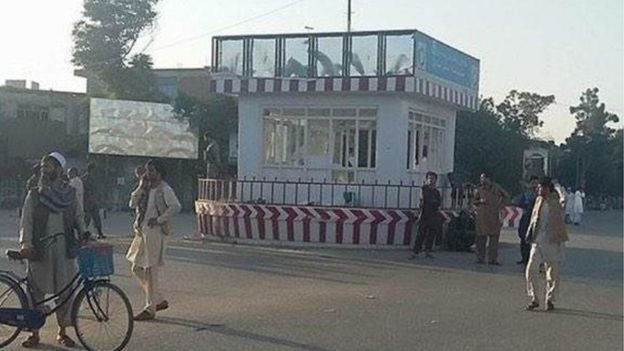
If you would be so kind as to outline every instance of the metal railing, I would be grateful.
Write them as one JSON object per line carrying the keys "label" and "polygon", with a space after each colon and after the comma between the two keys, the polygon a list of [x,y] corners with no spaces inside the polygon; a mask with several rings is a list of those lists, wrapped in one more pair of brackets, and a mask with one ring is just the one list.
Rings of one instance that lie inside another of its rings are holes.
{"label": "metal railing", "polygon": [[[302,205],[334,207],[338,206],[389,209],[413,209],[418,207],[422,194],[422,185],[418,185],[414,182],[408,183],[377,182],[371,183],[334,183],[325,181],[305,180],[300,179],[293,181],[284,180],[250,179],[244,178],[231,180],[211,179],[200,179],[198,196],[199,200],[226,202],[286,205]],[[437,187],[442,196],[442,207],[446,209],[461,209],[469,205],[473,190],[472,186],[460,187]]]}

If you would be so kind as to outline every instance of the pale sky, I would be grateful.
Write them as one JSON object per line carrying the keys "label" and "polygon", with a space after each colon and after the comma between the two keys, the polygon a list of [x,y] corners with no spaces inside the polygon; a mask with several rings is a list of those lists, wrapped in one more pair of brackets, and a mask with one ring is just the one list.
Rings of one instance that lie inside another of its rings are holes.
{"label": "pale sky", "polygon": [[[510,89],[555,95],[557,103],[544,114],[545,126],[539,135],[562,142],[575,126],[574,119],[568,112],[568,105],[577,103],[581,92],[590,87],[599,86],[601,99],[609,110],[624,118],[624,5],[622,0],[453,0],[435,1],[413,0],[353,0],[353,30],[418,29],[481,60],[480,94],[485,97],[492,96],[499,102]],[[314,27],[314,31],[341,31],[346,29],[347,0],[161,0],[157,8],[159,15],[156,27],[147,38],[153,39],[146,51],[153,56],[156,68],[201,67],[210,64],[210,35],[304,32],[304,26]],[[83,0],[21,0],[17,1],[0,1],[0,85],[7,79],[24,79],[38,81],[43,89],[85,92],[85,80],[74,77],[71,62],[71,26],[80,16]],[[253,18],[279,8],[283,8],[262,18]],[[139,49],[150,41],[145,39]]]}

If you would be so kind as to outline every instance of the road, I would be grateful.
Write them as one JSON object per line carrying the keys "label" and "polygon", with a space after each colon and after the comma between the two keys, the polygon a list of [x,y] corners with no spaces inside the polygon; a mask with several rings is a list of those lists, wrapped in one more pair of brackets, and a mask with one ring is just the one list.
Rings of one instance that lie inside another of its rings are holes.
{"label": "road", "polygon": [[[621,212],[594,212],[586,214],[583,226],[570,228],[571,240],[568,245],[560,298],[553,312],[527,312],[522,269],[514,263],[519,257],[517,239],[512,231],[504,231],[501,238],[502,267],[476,266],[470,253],[437,252],[435,259],[407,260],[408,250],[375,250],[300,248],[282,248],[184,241],[181,234],[192,234],[194,221],[191,215],[181,215],[174,227],[180,235],[172,238],[167,254],[168,260],[161,276],[162,287],[172,307],[158,315],[156,321],[136,323],[129,350],[403,350],[622,350],[623,330],[623,249]],[[130,214],[112,214],[105,222],[106,231],[117,248],[116,263],[117,274],[111,279],[127,292],[137,312],[142,306],[142,296],[122,254],[129,242],[127,236]],[[1,248],[15,247],[15,218],[0,212]],[[44,349],[59,350],[54,344],[55,321],[51,318],[43,333]],[[1,258],[0,267],[21,270],[20,265]],[[22,349],[16,341],[8,350]]]}

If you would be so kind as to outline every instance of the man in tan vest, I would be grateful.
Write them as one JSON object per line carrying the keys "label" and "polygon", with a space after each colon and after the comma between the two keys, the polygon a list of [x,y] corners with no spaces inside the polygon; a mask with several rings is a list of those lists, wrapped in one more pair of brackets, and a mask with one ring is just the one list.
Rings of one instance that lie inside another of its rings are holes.
{"label": "man in tan vest", "polygon": [[500,213],[509,197],[508,193],[498,185],[492,182],[491,178],[484,172],[480,177],[480,184],[475,191],[473,199],[473,203],[476,208],[476,235],[475,240],[476,246],[477,264],[485,264],[486,246],[487,241],[488,260],[489,264],[495,265],[499,265],[498,256],[498,243],[502,226],[502,222],[500,217]]}
{"label": "man in tan vest", "polygon": [[532,213],[526,240],[531,243],[531,250],[525,274],[528,296],[532,299],[526,310],[533,310],[540,305],[535,289],[539,273],[539,266],[543,262],[546,275],[546,311],[554,310],[554,302],[559,286],[559,276],[560,266],[564,257],[563,252],[564,242],[569,241],[563,215],[563,210],[557,193],[550,179],[544,178],[538,187],[538,195]]}

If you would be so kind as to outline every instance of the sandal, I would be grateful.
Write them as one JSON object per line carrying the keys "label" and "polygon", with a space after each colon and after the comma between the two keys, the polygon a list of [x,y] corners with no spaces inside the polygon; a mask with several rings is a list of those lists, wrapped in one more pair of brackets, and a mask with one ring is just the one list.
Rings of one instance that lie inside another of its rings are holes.
{"label": "sandal", "polygon": [[75,341],[70,338],[69,336],[65,335],[61,335],[57,336],[57,343],[65,347],[72,348],[76,346],[76,345]]}
{"label": "sandal", "polygon": [[24,340],[21,345],[25,348],[33,348],[37,347],[40,343],[40,338],[37,336],[31,335]]}

